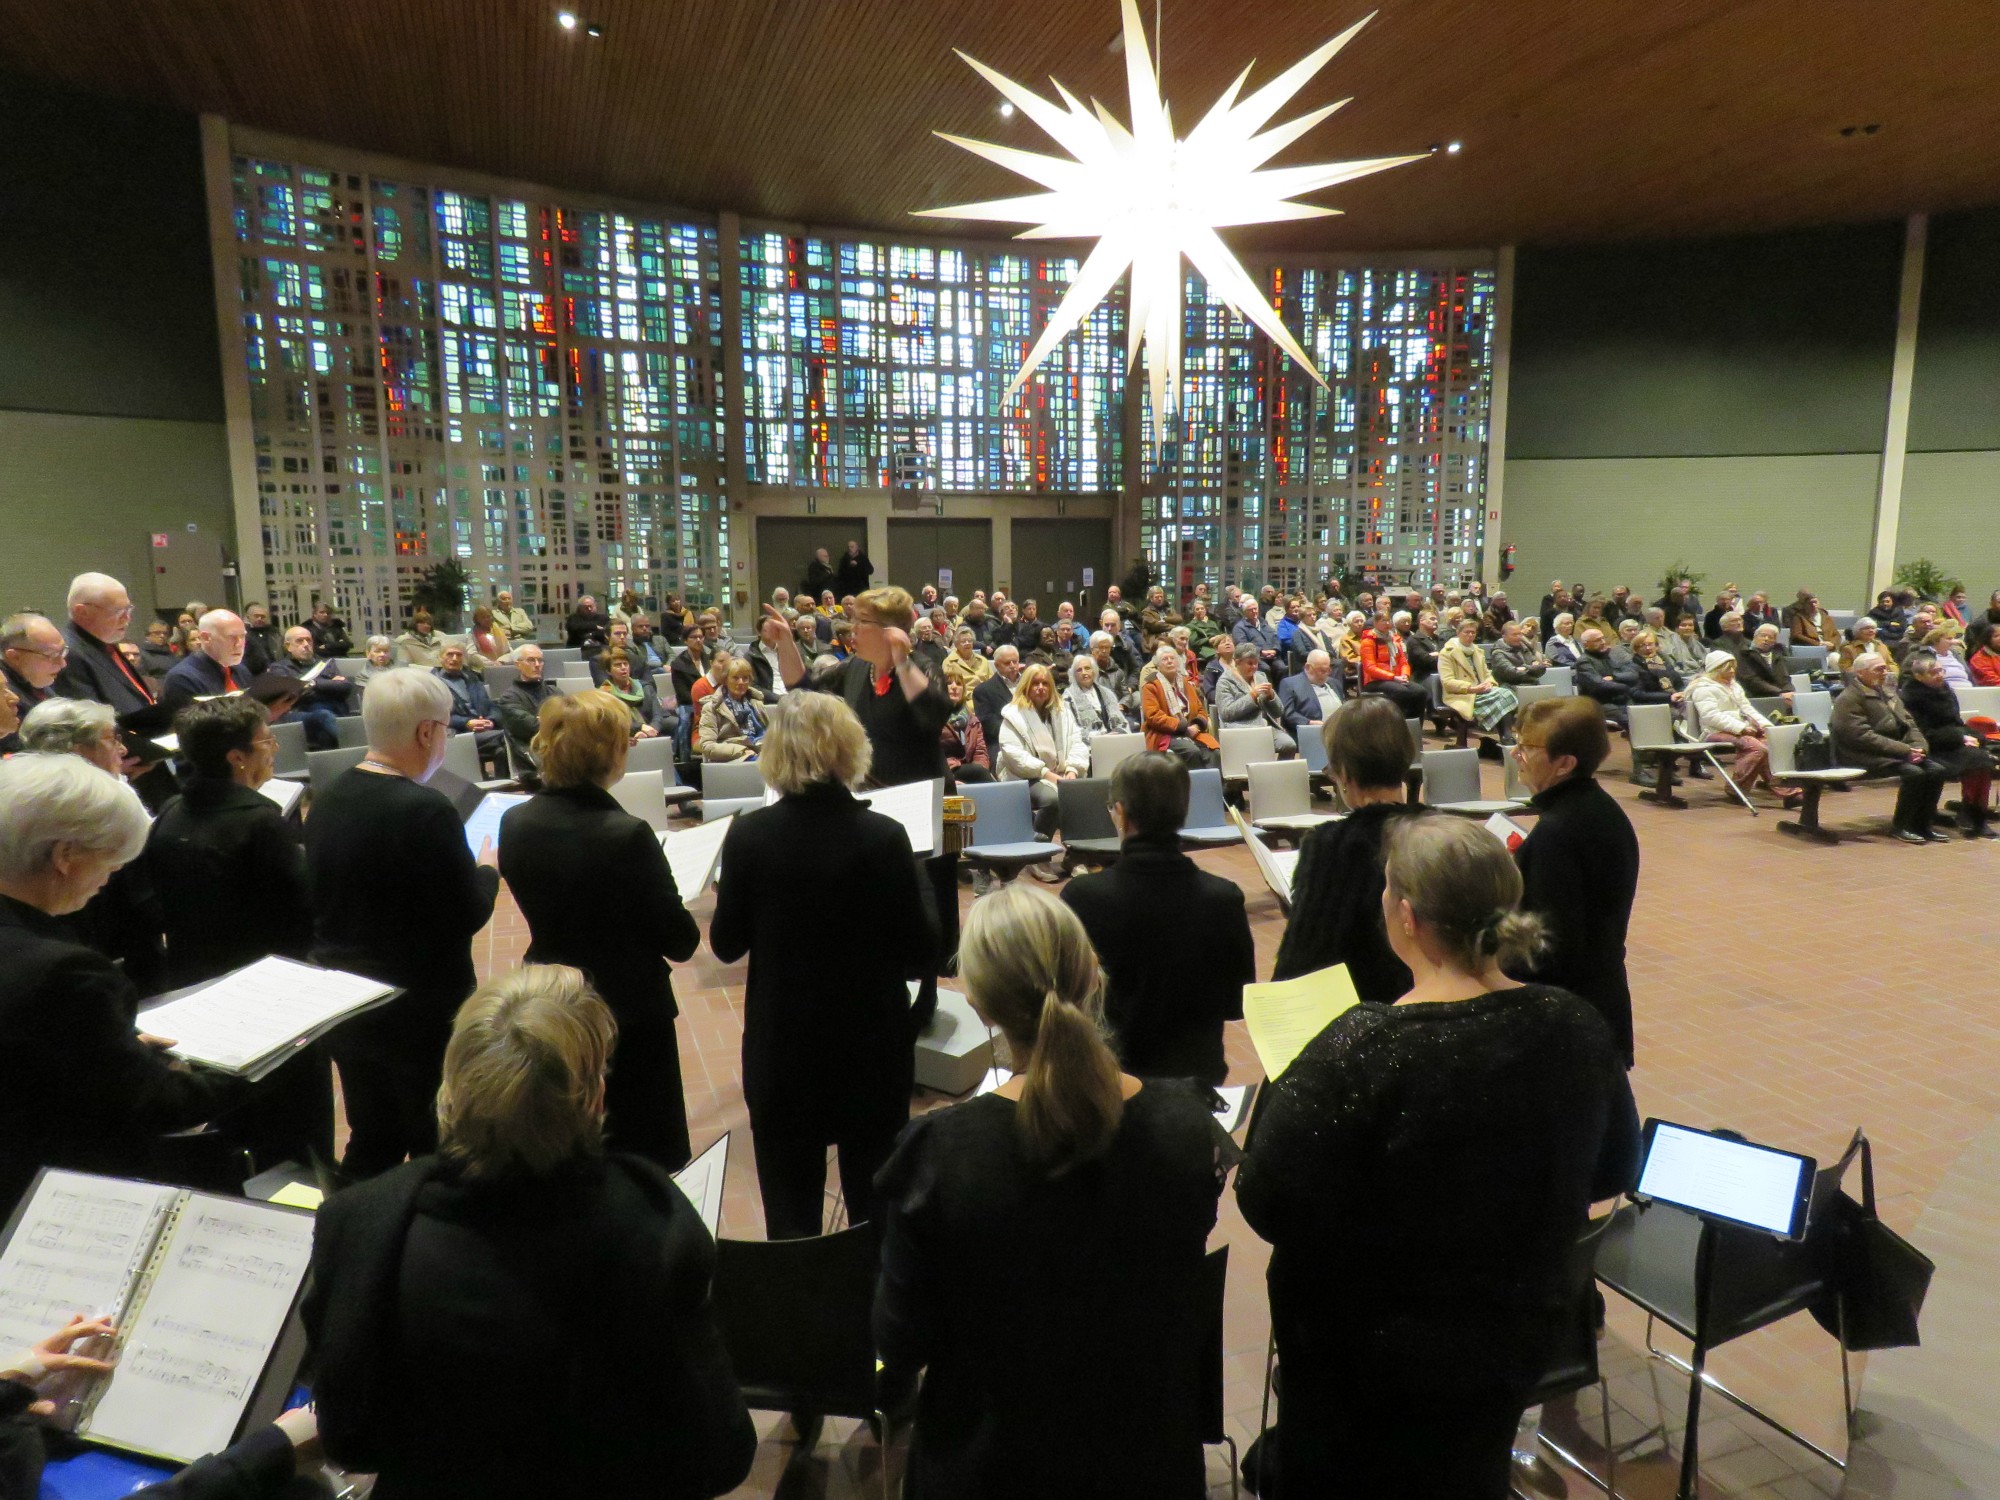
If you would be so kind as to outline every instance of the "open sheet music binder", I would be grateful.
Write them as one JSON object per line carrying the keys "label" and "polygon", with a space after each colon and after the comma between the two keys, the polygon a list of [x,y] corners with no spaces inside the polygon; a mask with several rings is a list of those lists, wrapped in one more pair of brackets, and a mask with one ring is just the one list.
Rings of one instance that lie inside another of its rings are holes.
{"label": "open sheet music binder", "polygon": [[306,1348],[298,1306],[312,1251],[313,1215],[299,1210],[139,1181],[44,1168],[6,1226],[0,1245],[0,1346],[25,1347],[61,1328],[78,1312],[104,1314],[117,1326],[113,1374],[92,1386],[75,1409],[74,1434],[88,1442],[181,1464],[222,1449],[282,1412]]}
{"label": "open sheet music binder", "polygon": [[259,1083],[306,1045],[327,1035],[344,1021],[385,1004],[404,993],[399,988],[360,976],[271,955],[221,977],[145,999],[135,1024],[140,1031],[177,1039],[171,1054],[190,1063]]}

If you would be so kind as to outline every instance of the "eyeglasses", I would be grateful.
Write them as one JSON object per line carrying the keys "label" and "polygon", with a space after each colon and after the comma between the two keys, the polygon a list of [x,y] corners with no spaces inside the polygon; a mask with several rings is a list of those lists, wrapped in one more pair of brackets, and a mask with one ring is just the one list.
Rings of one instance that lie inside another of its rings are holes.
{"label": "eyeglasses", "polygon": [[66,659],[68,652],[66,644],[50,648],[24,646],[16,648],[29,654],[33,654],[52,661]]}

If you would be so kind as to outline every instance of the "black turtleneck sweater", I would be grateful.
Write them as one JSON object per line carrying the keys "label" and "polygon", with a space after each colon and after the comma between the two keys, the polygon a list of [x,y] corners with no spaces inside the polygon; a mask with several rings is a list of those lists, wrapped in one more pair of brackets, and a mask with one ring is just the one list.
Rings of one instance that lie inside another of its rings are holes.
{"label": "black turtleneck sweater", "polygon": [[1340,821],[1315,827],[1304,837],[1294,876],[1290,916],[1274,967],[1273,979],[1289,979],[1344,962],[1361,1000],[1391,1005],[1411,988],[1412,974],[1388,945],[1380,909],[1384,886],[1382,841],[1389,821],[1409,811],[1403,802],[1362,806]]}

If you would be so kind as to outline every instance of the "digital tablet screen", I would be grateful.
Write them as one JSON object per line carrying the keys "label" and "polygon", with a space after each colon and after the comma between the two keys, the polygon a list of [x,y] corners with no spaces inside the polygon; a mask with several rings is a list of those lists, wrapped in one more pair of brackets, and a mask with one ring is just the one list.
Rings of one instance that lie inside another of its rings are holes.
{"label": "digital tablet screen", "polygon": [[1667,1202],[1707,1217],[1725,1220],[1796,1240],[1804,1234],[1816,1163],[1811,1159],[1653,1118],[1645,1124],[1645,1157],[1636,1194]]}

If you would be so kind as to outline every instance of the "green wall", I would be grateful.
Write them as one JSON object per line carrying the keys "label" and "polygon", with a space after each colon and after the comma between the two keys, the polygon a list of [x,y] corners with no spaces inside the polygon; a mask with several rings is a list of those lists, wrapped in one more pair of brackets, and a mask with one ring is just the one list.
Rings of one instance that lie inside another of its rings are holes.
{"label": "green wall", "polygon": [[1909,433],[1909,451],[2000,450],[2000,301],[1995,298],[1996,279],[2000,279],[2000,209],[1934,218],[1929,229]]}
{"label": "green wall", "polygon": [[2000,450],[1911,453],[1906,461],[1897,553],[1898,561],[1929,556],[1950,574],[1963,579],[1978,605],[2000,584]]}
{"label": "green wall", "polygon": [[0,611],[31,605],[60,608],[69,577],[86,568],[111,572],[125,579],[142,610],[151,599],[147,534],[199,528],[202,535],[231,541],[234,529],[199,128],[193,117],[125,105],[0,74],[0,518],[10,545],[0,549]]}

